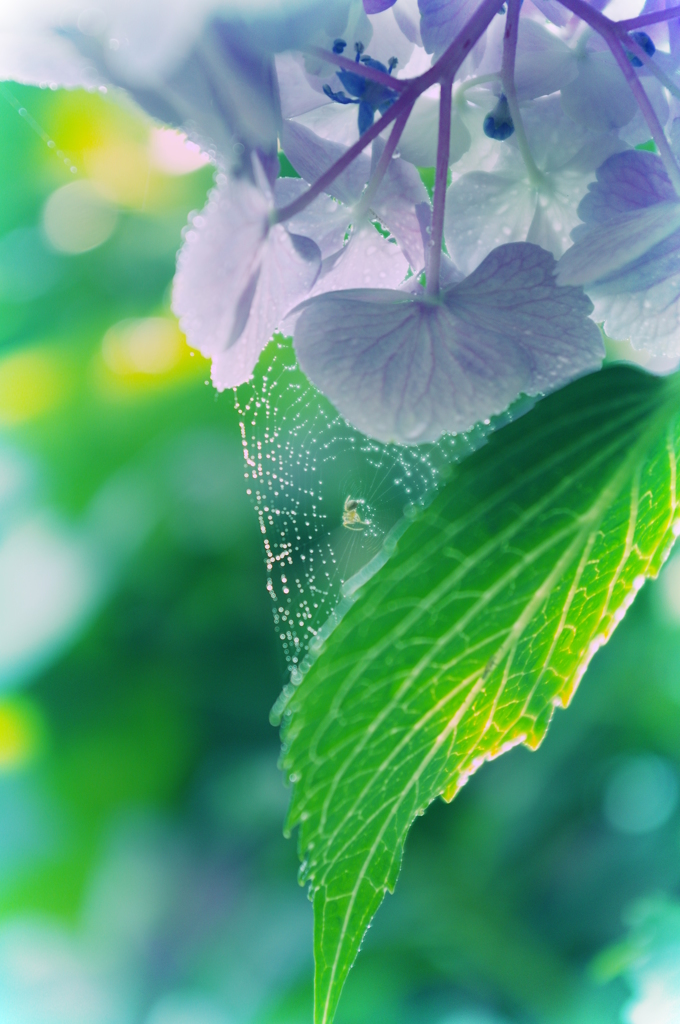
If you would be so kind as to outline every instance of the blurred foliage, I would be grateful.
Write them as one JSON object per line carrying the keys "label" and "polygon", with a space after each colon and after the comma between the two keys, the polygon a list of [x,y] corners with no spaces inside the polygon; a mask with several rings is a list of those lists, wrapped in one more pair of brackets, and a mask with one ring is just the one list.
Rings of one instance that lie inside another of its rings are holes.
{"label": "blurred foliage", "polygon": [[[210,168],[172,175],[153,162],[154,128],[111,96],[10,87],[0,97],[1,161],[0,236],[0,886],[0,1021],[9,1024],[300,1024],[311,1019],[311,908],[295,881],[296,848],[280,834],[288,797],[276,770],[278,741],[266,718],[284,672],[274,637],[257,525],[244,493],[238,428],[231,397],[206,388],[207,363],[180,345],[169,312],[169,290],[180,233],[189,211],[201,207],[212,179]],[[659,963],[670,926],[631,948],[619,969],[602,970],[602,951],[625,941],[624,915],[641,899],[680,896],[680,818],[677,807],[680,722],[680,559],[643,591],[612,640],[595,658],[567,715],[559,712],[539,752],[517,749],[478,772],[451,806],[435,803],[409,834],[399,887],[377,916],[340,1006],[338,1024],[543,1024],[645,1024],[637,957],[654,941]],[[87,179],[116,211],[115,231],[101,245],[72,256],[51,248],[44,235],[44,205],[58,189]]]}

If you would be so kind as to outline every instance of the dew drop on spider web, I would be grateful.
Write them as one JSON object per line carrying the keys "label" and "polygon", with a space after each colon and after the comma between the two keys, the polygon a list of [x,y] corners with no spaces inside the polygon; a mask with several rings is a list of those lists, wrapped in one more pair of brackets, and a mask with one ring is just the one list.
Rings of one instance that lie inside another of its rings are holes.
{"label": "dew drop on spider web", "polygon": [[427,505],[451,471],[451,466],[480,445],[491,428],[508,417],[497,418],[492,425],[481,425],[468,434],[444,435],[437,443],[415,446],[386,444],[370,439],[349,425],[310,383],[298,367],[291,340],[276,336],[263,353],[251,381],[234,389],[243,445],[245,486],[255,510],[264,547],[267,587],[271,598],[274,623],[292,682],[300,681],[306,659],[343,613],[341,602],[385,562],[390,541],[419,507]]}

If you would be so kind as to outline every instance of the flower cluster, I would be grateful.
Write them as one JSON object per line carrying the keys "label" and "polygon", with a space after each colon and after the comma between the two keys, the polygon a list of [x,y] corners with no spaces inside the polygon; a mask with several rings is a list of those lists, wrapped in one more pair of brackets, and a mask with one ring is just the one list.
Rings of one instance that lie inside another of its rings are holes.
{"label": "flower cluster", "polygon": [[680,8],[649,0],[639,16],[614,22],[602,0],[270,0],[165,5],[163,13],[110,0],[109,6],[57,21],[50,8],[0,36],[0,72],[23,80],[70,84],[113,83],[125,88],[152,115],[182,128],[212,155],[218,174],[206,207],[188,226],[178,260],[172,305],[191,344],[213,359],[213,381],[220,390],[246,381],[275,330],[293,334],[300,366],[352,424],[378,439],[413,444],[464,429],[506,408],[520,393],[541,394],[599,366],[604,356],[599,321],[609,335],[656,353],[680,356]]}

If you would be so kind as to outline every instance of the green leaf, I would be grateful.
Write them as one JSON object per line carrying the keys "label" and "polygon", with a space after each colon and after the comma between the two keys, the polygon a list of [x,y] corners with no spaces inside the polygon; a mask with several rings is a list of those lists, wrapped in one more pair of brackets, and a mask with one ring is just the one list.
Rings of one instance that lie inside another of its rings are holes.
{"label": "green leaf", "polygon": [[669,552],[677,527],[676,472],[680,430],[678,380],[653,378],[633,368],[615,367],[580,380],[542,401],[533,411],[493,436],[488,445],[459,466],[431,506],[401,534],[392,557],[362,588],[297,688],[288,697],[284,718],[282,764],[294,786],[288,826],[300,826],[301,879],[309,882],[315,917],[315,1018],[318,1024],[332,1021],[340,992],[364,934],[386,891],[394,888],[409,827],[437,795],[450,800],[481,764],[522,742],[534,750],[543,738],[556,705],[567,706],[594,652],[608,639],[646,577],[655,575]]}

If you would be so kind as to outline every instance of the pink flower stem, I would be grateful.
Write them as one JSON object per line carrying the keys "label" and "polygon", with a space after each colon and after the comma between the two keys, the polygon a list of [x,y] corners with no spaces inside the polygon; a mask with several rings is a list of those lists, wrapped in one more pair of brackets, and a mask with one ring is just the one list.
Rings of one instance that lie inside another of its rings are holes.
{"label": "pink flower stem", "polygon": [[539,185],[544,179],[533,158],[524,127],[515,85],[515,64],[521,4],[522,0],[508,0],[507,7],[506,26],[504,35],[501,80],[503,92],[507,100],[515,131],[518,147],[526,167],[529,177],[533,184]]}
{"label": "pink flower stem", "polygon": [[432,222],[427,264],[427,280],[426,293],[433,296],[438,294],[440,283],[440,272],[446,196],[449,163],[453,74],[441,83],[440,90],[439,121]]}
{"label": "pink flower stem", "polygon": [[377,82],[395,91],[403,91],[408,88],[410,80],[398,79],[386,73],[351,59],[316,46],[307,47],[307,52],[327,62],[331,63],[360,76]]}
{"label": "pink flower stem", "polygon": [[650,73],[666,88],[677,98],[680,99],[680,87],[656,65],[652,57],[633,39],[628,37],[625,32],[621,34],[623,45],[632,53],[639,58]]}
{"label": "pink flower stem", "polygon": [[408,106],[399,116],[396,120],[386,144],[366,188],[353,212],[353,223],[358,223],[368,211],[378,189],[389,166],[411,111],[412,107]]}
{"label": "pink flower stem", "polygon": [[570,10],[588,24],[604,39],[618,64],[643,114],[675,191],[680,197],[680,171],[655,111],[638,77],[627,56],[617,30],[617,24],[600,13],[583,0],[560,0],[563,6]]}
{"label": "pink flower stem", "polygon": [[461,64],[500,8],[503,0],[482,0],[478,8],[441,57],[430,69],[418,77],[407,82],[407,87],[396,102],[346,152],[313,183],[307,191],[286,207],[271,212],[270,223],[280,223],[298,214],[329,186],[384,129],[407,109],[412,107],[416,99],[432,85],[447,79],[452,80]]}
{"label": "pink flower stem", "polygon": [[285,207],[272,211],[270,223],[281,223],[295,216],[303,210],[320,194],[326,191],[335,179],[349,167],[360,153],[393,121],[407,108],[410,109],[418,94],[415,89],[410,92],[404,93],[373,126],[366,131],[353,145],[314,182],[306,192]]}
{"label": "pink flower stem", "polygon": [[615,23],[619,29],[627,32],[633,30],[675,19],[680,17],[680,6],[676,6],[665,10],[645,14],[634,18],[622,20]]}

